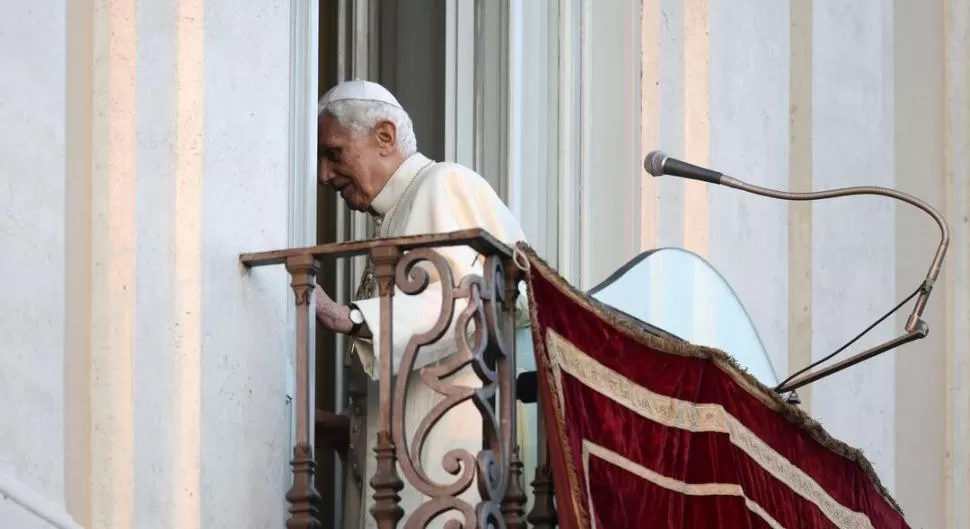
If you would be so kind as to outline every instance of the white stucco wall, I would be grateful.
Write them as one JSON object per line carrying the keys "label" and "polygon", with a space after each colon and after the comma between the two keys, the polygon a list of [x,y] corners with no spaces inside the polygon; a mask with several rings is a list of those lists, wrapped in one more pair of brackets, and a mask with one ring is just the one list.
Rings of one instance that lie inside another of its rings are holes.
{"label": "white stucco wall", "polygon": [[[64,170],[65,158],[64,113],[65,8],[62,1],[45,0],[5,6],[0,22],[0,62],[5,66],[0,74],[0,123],[4,123],[0,148],[0,248],[4,249],[0,267],[3,287],[0,299],[0,404],[0,486],[12,483],[25,486],[51,502],[52,509],[64,508],[64,417],[63,413],[64,343]],[[0,526],[29,529],[50,526],[17,504],[17,498],[0,499]]]}
{"label": "white stucco wall", "polygon": [[0,245],[6,250],[0,273],[5,279],[0,311],[0,400],[5,404],[0,423],[0,484],[26,493],[0,502],[2,527],[50,527],[17,501],[66,513],[84,527],[273,527],[283,525],[290,459],[286,367],[288,277],[281,268],[246,271],[237,262],[240,252],[286,247],[290,225],[290,3],[255,0],[185,3],[45,2],[8,5],[0,22],[0,55],[5,65],[0,91],[0,116],[6,126],[0,148]]}
{"label": "white stucco wall", "polygon": [[[285,516],[283,499],[291,449],[283,444],[289,424],[285,411],[284,346],[288,326],[283,318],[289,279],[282,269],[256,271],[249,277],[239,271],[238,253],[245,248],[266,249],[285,247],[288,203],[287,153],[289,48],[289,2],[245,1],[206,2],[205,143],[201,209],[202,310],[205,333],[202,338],[201,476],[204,499],[200,528],[221,525],[275,526]],[[253,35],[260,35],[258,48],[252,46]]]}
{"label": "white stucco wall", "polygon": [[966,0],[946,0],[942,7],[944,35],[943,126],[943,157],[945,209],[953,231],[954,242],[951,247],[945,282],[944,372],[942,381],[933,381],[944,388],[943,405],[945,416],[943,488],[944,518],[947,527],[970,527],[970,477],[970,315],[970,230],[970,112],[970,25],[970,3]]}
{"label": "white stucco wall", "polygon": [[[0,484],[14,482],[54,511],[65,510],[85,527],[273,527],[284,521],[289,452],[286,380],[288,279],[281,268],[244,271],[237,254],[294,244],[291,131],[290,2],[251,0],[127,4],[95,0],[61,3],[45,0],[8,6],[0,20],[0,121],[8,125],[0,142],[0,245],[9,256],[0,265],[5,288],[0,301],[0,402],[9,403],[0,419]],[[811,205],[808,226],[791,226],[791,205],[667,178],[647,182],[638,203],[637,120],[645,131],[642,145],[720,169],[757,185],[798,189],[870,184],[904,188],[944,209],[955,231],[950,259],[927,316],[934,336],[819,383],[805,392],[807,408],[835,435],[865,450],[916,526],[967,528],[969,413],[967,217],[967,1],[873,3],[746,1],[732,6],[710,1],[644,0],[644,26],[636,27],[637,7],[577,0],[513,9],[519,23],[553,21],[549,34],[512,36],[515,53],[543,55],[513,58],[512,100],[524,114],[513,120],[511,154],[508,190],[529,234],[570,279],[588,288],[643,247],[684,246],[708,257],[738,291],[759,330],[779,375],[832,351],[908,293],[925,270],[935,233],[919,218],[882,199],[855,198]],[[0,519],[17,527],[48,527],[36,515],[8,500],[0,502]],[[853,352],[899,331],[899,319],[872,333]],[[637,102],[637,42],[644,36],[641,100]],[[943,100],[932,112],[921,111],[916,103]],[[547,83],[555,96],[537,113]],[[545,167],[548,179],[528,180]]]}
{"label": "white stucco wall", "polygon": [[[641,100],[628,110],[642,115],[642,153],[656,149],[701,165],[707,165],[758,186],[805,191],[856,185],[879,185],[911,192],[944,212],[955,232],[944,274],[924,317],[932,328],[930,336],[801,390],[804,406],[836,436],[865,451],[915,527],[965,527],[970,511],[964,499],[970,477],[967,401],[967,316],[966,215],[966,101],[967,11],[965,1],[868,3],[822,0],[791,2],[748,1],[727,5],[707,0],[643,1]],[[728,278],[752,316],[777,371],[782,377],[843,345],[919,285],[939,237],[931,221],[917,210],[885,198],[858,197],[806,204],[792,204],[670,178],[655,179],[642,173],[641,248],[683,246],[709,259]],[[623,231],[619,203],[594,205],[591,212],[561,201],[559,207],[583,218],[610,211],[599,224],[602,234]],[[843,353],[841,359],[900,334],[911,306]],[[583,109],[593,115],[618,103],[613,97]],[[618,237],[606,243],[618,255],[634,256]],[[600,144],[597,148],[621,157],[627,148]],[[595,245],[579,239],[578,252],[590,252]],[[614,55],[597,54],[597,63],[610,62]],[[624,175],[609,174],[609,182],[623,182]],[[568,276],[581,284],[595,278]],[[589,134],[601,134],[593,122]],[[614,67],[626,60],[617,54]]]}
{"label": "white stucco wall", "polygon": [[[114,157],[92,172],[94,288],[91,301],[94,320],[111,313],[114,326],[93,328],[92,343],[108,345],[108,350],[91,349],[94,387],[91,398],[90,512],[79,506],[79,520],[89,516],[91,526],[171,527],[276,526],[284,519],[288,422],[285,400],[286,275],[282,269],[245,272],[237,262],[240,251],[286,247],[288,222],[289,12],[287,3],[209,1],[195,6],[141,5],[134,13],[95,12],[95,55],[115,81],[102,86],[95,63],[93,129],[118,127],[134,132],[133,143],[113,135],[94,137],[94,151],[109,150]],[[118,292],[111,281],[97,281],[102,267],[129,282],[130,297]],[[100,89],[122,91],[120,95],[101,99],[97,95]],[[107,400],[127,397],[131,401],[111,404],[112,412],[103,411]],[[106,26],[119,25],[122,29],[100,34],[102,15]],[[100,214],[122,217],[116,222],[102,223]],[[115,200],[112,189],[125,188],[128,195]],[[107,39],[106,51],[99,52],[99,39]],[[124,40],[126,30],[138,37]]]}
{"label": "white stucco wall", "polygon": [[[855,185],[879,185],[911,192],[944,212],[954,232],[945,271],[924,316],[931,327],[931,336],[800,390],[805,408],[833,434],[864,451],[915,527],[966,527],[970,511],[965,501],[968,479],[967,349],[967,241],[966,109],[967,11],[965,1],[868,3],[827,0],[788,2],[748,1],[726,5],[706,0],[644,2],[643,150],[661,149],[699,165],[707,165],[754,184],[781,189],[814,190]],[[750,196],[730,189],[700,187],[672,178],[656,180],[644,175],[643,247],[682,246],[708,257],[734,287],[751,314],[779,374],[786,374],[830,353],[860,332],[919,285],[939,239],[932,221],[916,210],[885,198],[858,197],[799,205]],[[910,306],[843,353],[841,359],[900,334]]]}
{"label": "white stucco wall", "polygon": [[[549,118],[547,138],[528,136],[526,145],[558,140],[558,155],[544,160],[552,181],[535,186],[519,184],[522,195],[513,201],[529,225],[539,224],[527,204],[542,200],[557,201],[559,238],[552,258],[567,277],[581,287],[596,283],[615,261],[632,258],[624,215],[639,209],[641,249],[682,246],[708,258],[733,286],[754,320],[777,372],[783,377],[842,346],[919,285],[939,237],[926,215],[884,197],[857,197],[797,205],[671,178],[654,179],[643,172],[640,208],[633,208],[623,199],[598,200],[596,186],[624,189],[629,177],[618,164],[577,185],[572,156],[598,160],[631,156],[626,142],[568,143],[576,129],[589,138],[606,138],[627,126],[625,120],[601,121],[620,107],[641,116],[641,155],[653,149],[725,172],[755,185],[802,191],[858,185],[877,185],[909,191],[944,212],[954,232],[948,261],[925,314],[932,335],[800,390],[804,405],[834,435],[863,450],[904,509],[913,527],[966,527],[970,508],[964,500],[970,482],[968,368],[967,208],[967,0],[902,0],[880,4],[826,0],[779,2],[753,0],[726,5],[708,0],[645,0],[642,4],[641,98],[631,105],[614,85],[625,81],[617,73],[628,63],[625,53],[607,53],[611,45],[637,36],[623,24],[612,25],[609,39],[590,29],[581,46],[598,50],[594,58],[575,47],[573,31],[608,16],[586,12],[587,2],[575,0],[559,4],[559,10],[580,20],[558,27],[558,69],[547,67],[560,107]],[[844,352],[839,360],[900,334],[911,305]],[[549,49],[522,47],[514,64],[541,64]],[[512,174],[511,188],[530,177],[523,170]],[[535,121],[526,104],[521,122]],[[570,77],[586,70],[603,75]],[[574,93],[583,105],[570,106]]]}
{"label": "white stucco wall", "polygon": [[[892,5],[815,1],[814,6],[813,133],[813,184],[816,189],[869,184],[894,187],[893,158]],[[878,197],[858,197],[820,202],[813,205],[813,359],[819,359],[837,349],[898,302],[895,282],[894,202]],[[893,355],[882,355],[858,369],[850,370],[813,385],[812,413],[835,435],[850,444],[863,449],[890,490],[894,490],[894,397],[895,364]],[[876,328],[852,348],[857,351],[893,337],[899,330],[888,325]]]}
{"label": "white stucco wall", "polygon": [[[788,187],[789,145],[789,92],[785,76],[789,55],[788,4],[771,0],[747,0],[740,3],[710,2],[710,165],[755,185],[784,189]],[[754,196],[731,189],[712,186],[710,190],[710,259],[741,298],[757,328],[774,367],[780,377],[787,369],[787,312],[778,308],[786,307],[789,292],[787,268],[788,244],[788,206],[786,202]]]}

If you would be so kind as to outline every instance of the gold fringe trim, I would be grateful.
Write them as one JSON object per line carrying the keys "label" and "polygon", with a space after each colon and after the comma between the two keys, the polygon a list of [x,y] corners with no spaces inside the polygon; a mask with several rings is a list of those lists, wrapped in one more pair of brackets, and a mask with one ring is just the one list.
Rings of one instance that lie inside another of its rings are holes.
{"label": "gold fringe trim", "polygon": [[[590,515],[586,508],[576,469],[572,463],[575,459],[565,431],[565,423],[564,412],[558,399],[553,398],[543,399],[540,391],[538,402],[540,407],[539,412],[545,416],[545,412],[542,408],[544,401],[549,401],[553,408],[555,416],[555,424],[552,429],[556,434],[556,440],[548,438],[549,425],[546,419],[547,444],[557,440],[567,462],[565,467],[569,484],[569,496],[572,506],[572,511],[576,516],[578,525],[582,529],[590,529],[592,525]],[[537,262],[542,262],[528,245],[521,243],[516,247],[525,251],[531,265],[527,273],[527,277],[530,285],[528,289],[529,310],[533,333],[533,339],[536,356],[536,366],[540,376],[551,386],[555,382],[555,377],[552,367],[547,360],[549,356],[546,347],[544,337],[534,331],[539,328],[534,293],[531,287],[531,281]],[[541,263],[543,270],[550,269],[545,263]],[[561,514],[557,526],[562,527]],[[557,281],[564,281],[556,273]],[[548,450],[549,458],[553,456],[552,451]],[[550,463],[550,468],[554,470],[555,466]],[[555,479],[552,480],[555,488]]]}

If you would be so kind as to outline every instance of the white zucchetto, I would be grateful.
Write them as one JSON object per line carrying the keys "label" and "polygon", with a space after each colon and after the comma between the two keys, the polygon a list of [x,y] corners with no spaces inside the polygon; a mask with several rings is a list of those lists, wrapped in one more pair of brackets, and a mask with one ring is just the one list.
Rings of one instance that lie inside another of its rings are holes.
{"label": "white zucchetto", "polygon": [[404,110],[402,106],[391,92],[381,85],[370,81],[356,79],[338,84],[329,90],[320,100],[318,106],[318,112],[322,112],[324,108],[331,103],[345,100],[372,101],[384,103]]}

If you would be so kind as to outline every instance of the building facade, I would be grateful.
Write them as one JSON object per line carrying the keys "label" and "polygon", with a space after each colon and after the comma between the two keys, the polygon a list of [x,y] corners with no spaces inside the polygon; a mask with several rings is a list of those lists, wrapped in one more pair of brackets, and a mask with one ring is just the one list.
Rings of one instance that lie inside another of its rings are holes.
{"label": "building facade", "polygon": [[[643,249],[680,245],[706,258],[725,275],[747,307],[778,373],[789,373],[841,346],[919,285],[939,238],[930,219],[901,203],[865,197],[793,204],[674,179],[653,179],[640,167],[645,153],[655,148],[769,188],[800,190],[879,184],[915,194],[943,212],[953,233],[950,251],[926,315],[931,335],[800,391],[803,406],[835,435],[865,451],[915,527],[970,528],[970,259],[967,236],[970,198],[970,5],[967,0],[818,0],[715,2],[708,0],[163,0],[39,0],[10,3],[1,19],[0,148],[0,238],[4,287],[0,310],[0,473],[0,526],[22,528],[277,527],[285,520],[293,421],[293,298],[284,269],[244,270],[238,254],[363,236],[367,220],[346,211],[316,185],[316,98],[334,83],[352,76],[377,80],[391,88],[414,116],[420,149],[432,156],[477,168],[509,203],[537,251],[577,286],[590,288]],[[339,344],[321,333],[318,340],[318,399],[322,407],[340,408]],[[326,268],[320,282],[341,299],[350,295],[360,262]],[[906,312],[873,331],[846,354],[890,338],[902,329]],[[321,457],[321,489],[337,494],[334,463]]]}

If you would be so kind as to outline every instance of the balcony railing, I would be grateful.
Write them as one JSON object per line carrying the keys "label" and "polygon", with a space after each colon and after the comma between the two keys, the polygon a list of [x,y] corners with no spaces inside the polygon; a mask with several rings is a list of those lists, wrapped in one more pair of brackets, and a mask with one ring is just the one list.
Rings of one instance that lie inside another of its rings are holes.
{"label": "balcony railing", "polygon": [[[371,331],[379,335],[379,413],[375,454],[376,470],[368,489],[375,501],[371,513],[381,529],[393,529],[407,515],[405,527],[424,527],[443,511],[463,512],[465,529],[492,527],[525,528],[524,510],[527,499],[522,482],[522,464],[516,429],[516,404],[515,304],[523,276],[512,250],[481,229],[449,233],[382,239],[246,254],[240,258],[247,267],[284,265],[290,274],[297,304],[296,379],[296,439],[292,458],[293,484],[286,497],[291,505],[288,529],[320,528],[317,518],[320,497],[314,486],[314,375],[310,360],[311,303],[321,260],[343,258],[367,254],[373,262],[380,298],[380,327]],[[430,481],[419,454],[423,441],[440,418],[457,405],[472,400],[483,418],[482,450],[474,455],[461,448],[454,459],[465,464],[453,483],[442,485]],[[412,372],[418,347],[441,339],[455,317],[457,359],[423,379],[428,387],[445,397],[424,419],[412,438],[405,439],[403,408],[407,393],[408,373]],[[393,366],[392,335],[394,287],[407,295],[421,294],[429,285],[429,274],[419,263],[431,264],[440,278],[442,305],[440,317],[430,331],[412,339],[399,367]],[[537,428],[538,460],[533,488],[533,508],[526,520],[538,529],[556,526],[551,475],[542,425]],[[434,249],[453,246],[470,246],[484,258],[483,276],[453,277],[449,265]],[[399,495],[405,481],[430,499],[413,512],[403,513]],[[442,379],[469,364],[481,381],[481,387],[451,385]],[[480,490],[480,504],[470,505],[458,496],[474,485]],[[455,316],[455,301],[467,300],[466,310]],[[476,321],[474,332],[468,332],[468,321]]]}

